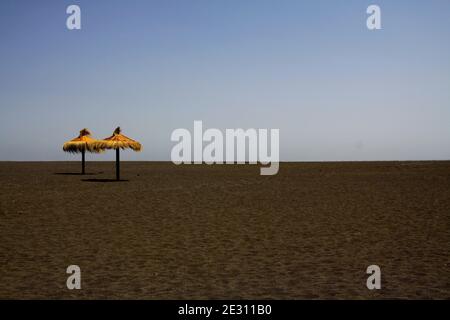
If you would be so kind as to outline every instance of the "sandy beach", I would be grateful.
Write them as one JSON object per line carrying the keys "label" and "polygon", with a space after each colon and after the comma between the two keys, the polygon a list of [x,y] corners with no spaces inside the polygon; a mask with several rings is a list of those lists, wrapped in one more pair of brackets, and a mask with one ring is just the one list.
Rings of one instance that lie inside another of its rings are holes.
{"label": "sandy beach", "polygon": [[[122,162],[122,181],[114,182],[114,162],[86,162],[87,175],[79,175],[80,162],[0,162],[0,299],[48,298],[165,299],[382,299],[402,298],[450,299],[450,162],[281,163],[278,176],[259,176],[259,166],[241,165],[175,165],[168,162]],[[72,264],[80,265],[82,275],[82,289],[69,291],[66,287],[66,267]],[[380,265],[382,274],[382,289],[370,291],[366,286],[366,268],[373,264]]]}

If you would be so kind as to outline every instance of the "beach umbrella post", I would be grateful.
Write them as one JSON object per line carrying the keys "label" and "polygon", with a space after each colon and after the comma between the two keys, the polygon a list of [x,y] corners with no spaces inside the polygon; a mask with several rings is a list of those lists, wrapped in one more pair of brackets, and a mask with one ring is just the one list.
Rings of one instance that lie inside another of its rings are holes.
{"label": "beach umbrella post", "polygon": [[83,150],[81,151],[82,155],[82,174],[85,174],[85,150]]}
{"label": "beach umbrella post", "polygon": [[81,153],[81,174],[85,175],[85,157],[86,151],[99,153],[102,150],[96,150],[92,148],[93,144],[96,140],[92,138],[89,130],[85,128],[81,130],[79,136],[63,144],[63,151],[71,153]]}
{"label": "beach umbrella post", "polygon": [[117,148],[116,151],[116,180],[120,180],[120,148]]}
{"label": "beach umbrella post", "polygon": [[120,149],[124,149],[128,148],[133,150],[137,152],[141,151],[142,147],[140,143],[122,134],[119,126],[114,131],[112,136],[109,137],[102,140],[98,140],[92,144],[93,149],[99,152],[108,149],[114,149],[116,152],[116,180],[119,181],[120,179]]}

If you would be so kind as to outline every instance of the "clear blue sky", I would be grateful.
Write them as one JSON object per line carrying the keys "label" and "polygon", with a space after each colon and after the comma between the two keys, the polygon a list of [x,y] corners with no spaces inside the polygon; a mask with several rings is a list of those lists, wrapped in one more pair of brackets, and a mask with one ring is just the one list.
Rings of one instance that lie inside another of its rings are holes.
{"label": "clear blue sky", "polygon": [[[171,148],[170,134],[174,129],[183,127],[192,130],[193,120],[203,120],[205,127],[228,128],[280,128],[280,155],[282,160],[371,160],[450,159],[450,0],[375,0],[317,1],[254,0],[68,1],[1,0],[0,9],[0,160],[79,160],[76,156],[62,153],[62,143],[76,136],[82,127],[90,128],[96,138],[107,137],[119,124],[127,135],[140,141],[144,147],[143,153],[123,152],[124,160],[169,160]],[[382,12],[382,31],[369,31],[366,27],[366,7],[372,3],[380,5]],[[82,9],[82,31],[66,30],[66,6],[77,3]],[[114,160],[113,152],[87,159]]]}

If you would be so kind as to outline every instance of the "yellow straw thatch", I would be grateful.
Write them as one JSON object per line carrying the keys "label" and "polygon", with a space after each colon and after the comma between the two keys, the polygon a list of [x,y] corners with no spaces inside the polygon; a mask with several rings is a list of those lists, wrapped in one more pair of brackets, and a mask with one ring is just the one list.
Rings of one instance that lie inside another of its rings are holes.
{"label": "yellow straw thatch", "polygon": [[120,127],[117,127],[113,133],[113,135],[109,137],[102,140],[98,140],[91,144],[90,145],[93,149],[98,152],[105,149],[122,149],[129,148],[137,152],[141,151],[142,147],[140,143],[132,139],[127,137],[121,133]]}
{"label": "yellow straw thatch", "polygon": [[63,150],[67,152],[75,153],[87,151],[94,152],[100,152],[103,150],[96,150],[92,148],[92,144],[96,142],[97,140],[90,137],[91,135],[90,131],[86,128],[81,130],[79,136],[63,144]]}

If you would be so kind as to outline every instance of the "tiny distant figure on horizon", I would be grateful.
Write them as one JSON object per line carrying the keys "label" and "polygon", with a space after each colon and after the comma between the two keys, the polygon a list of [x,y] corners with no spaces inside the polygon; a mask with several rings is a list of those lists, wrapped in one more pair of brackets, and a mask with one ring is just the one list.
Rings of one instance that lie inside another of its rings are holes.
{"label": "tiny distant figure on horizon", "polygon": [[63,144],[63,151],[71,153],[77,153],[81,152],[82,156],[82,167],[81,174],[85,175],[85,155],[86,151],[92,152],[94,153],[98,153],[102,152],[101,148],[96,150],[92,148],[92,144],[98,140],[91,137],[91,132],[87,128],[83,128],[80,132],[79,136]]}
{"label": "tiny distant figure on horizon", "polygon": [[129,148],[137,152],[141,151],[142,147],[140,143],[132,139],[127,137],[121,133],[120,127],[117,127],[114,131],[112,136],[109,137],[102,140],[98,140],[94,142],[90,145],[93,151],[97,152],[101,152],[107,149],[116,149],[116,180],[119,181],[120,179],[120,149],[124,149]]}

